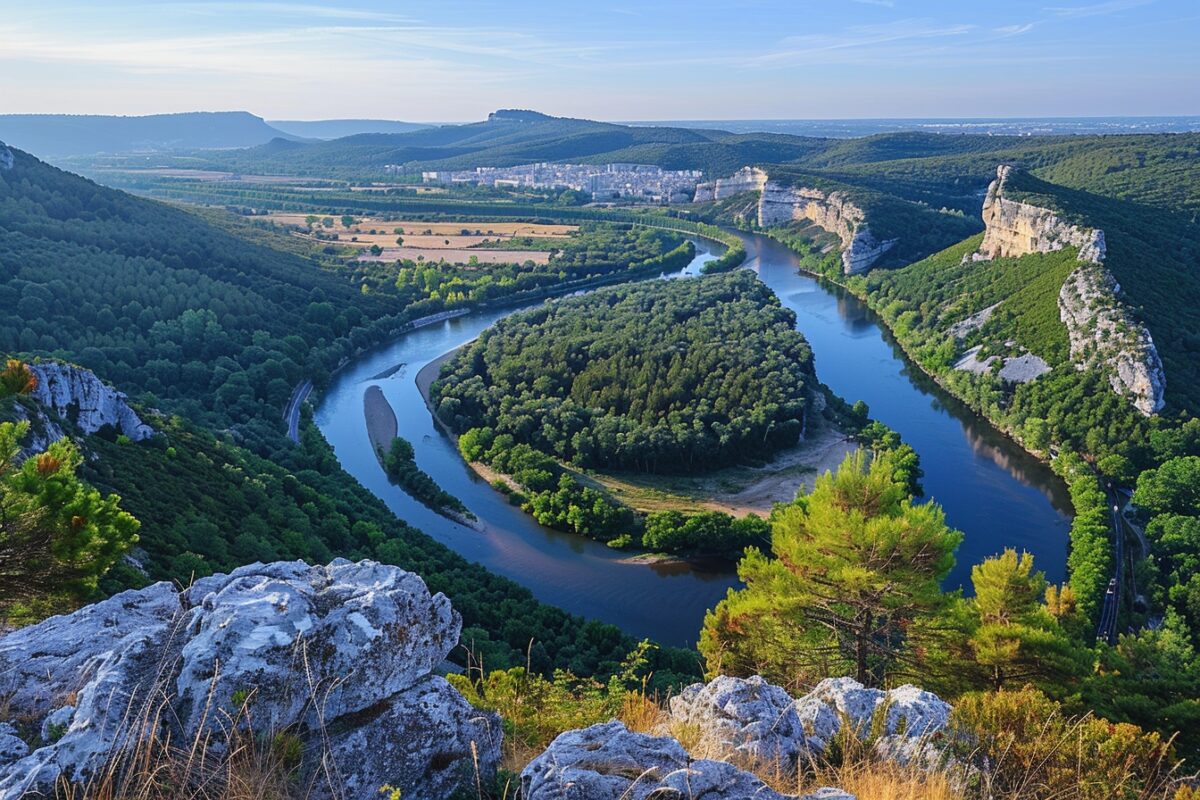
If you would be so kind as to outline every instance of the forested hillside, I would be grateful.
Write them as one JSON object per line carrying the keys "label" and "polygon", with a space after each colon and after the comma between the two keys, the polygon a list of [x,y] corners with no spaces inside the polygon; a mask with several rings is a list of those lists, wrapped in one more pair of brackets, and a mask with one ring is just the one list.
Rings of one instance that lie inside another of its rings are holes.
{"label": "forested hillside", "polygon": [[0,351],[56,356],[82,364],[144,401],[220,427],[235,425],[260,438],[265,420],[276,418],[293,385],[304,378],[325,376],[346,356],[396,329],[404,314],[404,299],[362,294],[357,286],[308,259],[248,243],[180,210],[106,188],[50,166],[16,150],[13,168],[0,172]]}

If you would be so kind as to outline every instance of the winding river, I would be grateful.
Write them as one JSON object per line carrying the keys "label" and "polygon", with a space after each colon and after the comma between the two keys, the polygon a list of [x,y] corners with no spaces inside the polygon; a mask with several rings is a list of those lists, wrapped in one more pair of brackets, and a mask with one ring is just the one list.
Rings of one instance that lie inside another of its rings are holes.
{"label": "winding river", "polygon": [[[467,557],[530,588],[539,599],[578,614],[616,624],[633,635],[676,645],[694,645],[704,615],[737,582],[734,574],[681,564],[631,564],[625,555],[593,541],[544,528],[513,506],[463,463],[450,439],[437,429],[416,386],[416,375],[423,366],[470,340],[513,309],[482,311],[419,329],[362,357],[341,370],[320,401],[315,419],[343,466],[401,518]],[[873,416],[895,429],[920,453],[926,495],[944,506],[949,523],[966,533],[949,586],[969,584],[970,566],[1005,546],[1028,550],[1052,582],[1064,579],[1070,506],[1064,485],[1053,473],[951,398],[907,362],[864,305],[854,297],[800,273],[794,253],[768,237],[745,236],[749,268],[797,314],[798,326],[813,347],[818,376],[842,398],[867,401]],[[370,448],[363,412],[363,394],[371,386],[379,386],[397,414],[399,434],[414,444],[417,464],[480,518],[482,531],[462,526],[435,514],[388,481]],[[708,244],[700,241],[696,259],[683,270],[662,277],[694,276],[713,255]]]}

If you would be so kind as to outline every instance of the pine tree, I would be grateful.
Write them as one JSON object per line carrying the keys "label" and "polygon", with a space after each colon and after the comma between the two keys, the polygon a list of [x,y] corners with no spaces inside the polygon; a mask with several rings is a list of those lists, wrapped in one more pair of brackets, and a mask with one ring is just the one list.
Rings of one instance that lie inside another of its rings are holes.
{"label": "pine tree", "polygon": [[889,671],[907,655],[902,644],[914,619],[939,613],[946,601],[939,584],[951,570],[961,534],[947,527],[942,510],[934,503],[915,505],[887,455],[869,458],[860,452],[847,457],[836,473],[819,477],[811,494],[776,512],[772,518],[771,558],[752,548],[738,568],[747,588],[731,592],[706,618],[700,645],[710,672],[761,673],[776,682],[794,686],[832,675],[851,674],[867,685],[880,685]]}

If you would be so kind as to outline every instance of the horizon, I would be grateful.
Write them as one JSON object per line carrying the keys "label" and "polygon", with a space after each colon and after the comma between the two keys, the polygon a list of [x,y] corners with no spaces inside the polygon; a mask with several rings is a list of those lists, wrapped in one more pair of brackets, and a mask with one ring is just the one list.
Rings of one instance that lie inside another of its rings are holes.
{"label": "horizon", "polygon": [[1200,13],[1186,0],[1108,0],[1084,2],[1018,0],[1000,7],[947,8],[935,0],[857,0],[811,3],[801,9],[780,0],[749,0],[738,5],[669,2],[641,9],[614,2],[584,11],[565,5],[519,0],[500,9],[471,0],[437,4],[421,0],[396,13],[384,0],[358,0],[342,7],[327,3],[202,0],[156,3],[122,0],[98,7],[69,0],[26,9],[0,23],[7,44],[0,63],[25,78],[5,89],[8,113],[142,116],[207,108],[251,109],[266,120],[311,120],[314,103],[328,110],[320,119],[377,119],[453,123],[478,120],[498,106],[532,108],[557,116],[648,122],[686,120],[1010,119],[1192,116],[1200,106],[1200,54],[1194,48]]}

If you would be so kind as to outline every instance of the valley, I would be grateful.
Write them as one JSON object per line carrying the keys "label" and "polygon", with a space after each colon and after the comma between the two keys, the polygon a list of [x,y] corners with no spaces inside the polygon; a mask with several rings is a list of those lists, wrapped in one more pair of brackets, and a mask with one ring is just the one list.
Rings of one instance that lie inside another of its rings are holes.
{"label": "valley", "polygon": [[[0,375],[0,501],[12,502],[18,526],[52,526],[72,546],[17,567],[71,575],[57,588],[0,599],[5,619],[21,627],[60,611],[134,596],[152,617],[160,580],[246,593],[248,608],[269,585],[305,598],[336,589],[374,614],[389,595],[359,587],[373,575],[423,589],[450,614],[417,685],[437,684],[437,706],[502,714],[508,763],[520,770],[557,735],[593,721],[669,735],[689,753],[704,752],[681,720],[706,693],[759,687],[789,708],[837,680],[855,692],[922,690],[922,709],[954,705],[952,748],[1008,734],[999,719],[1034,713],[1027,725],[1100,714],[1090,747],[1145,748],[1147,763],[1200,753],[1197,667],[1200,438],[1193,324],[1200,246],[1195,224],[1195,136],[954,136],[905,132],[849,140],[628,126],[502,110],[480,124],[233,149],[67,159],[140,196],[85,180],[0,144],[0,352],[10,357]],[[519,164],[546,158],[705,171],[692,202],[618,204],[538,187],[415,185],[417,169]],[[106,512],[68,516],[48,488],[60,484]],[[55,745],[22,718],[9,730],[40,759]],[[376,736],[350,700],[336,730]],[[409,714],[405,690],[372,700],[380,714]],[[197,620],[219,607],[183,592],[174,602]],[[295,720],[284,734],[309,747],[319,740],[310,721]],[[847,751],[854,764],[893,764],[884,743],[869,756]],[[1119,779],[1159,787],[1134,764]],[[486,737],[455,718],[454,736]],[[825,761],[789,775],[830,774]],[[483,754],[496,767],[499,738]]]}

